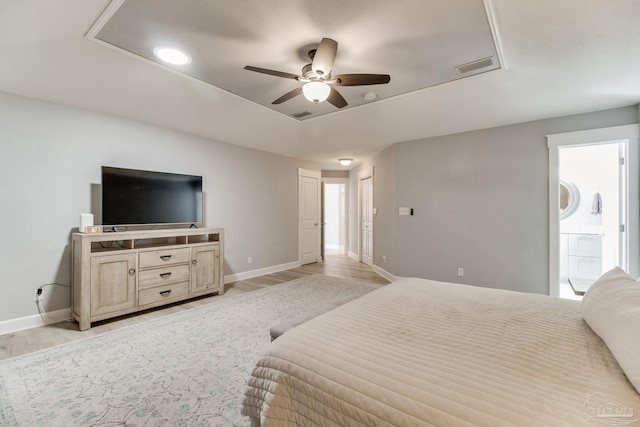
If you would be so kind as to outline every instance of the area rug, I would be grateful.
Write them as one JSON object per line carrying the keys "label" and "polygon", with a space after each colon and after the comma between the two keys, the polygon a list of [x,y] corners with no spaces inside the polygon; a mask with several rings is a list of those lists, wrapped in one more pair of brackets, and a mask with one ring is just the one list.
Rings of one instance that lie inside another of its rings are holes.
{"label": "area rug", "polygon": [[85,339],[0,362],[0,426],[249,426],[249,419],[240,414],[244,389],[255,361],[270,343],[269,325],[299,316],[306,312],[328,307],[353,295],[362,295],[381,286],[366,282],[314,275],[225,299],[185,311]]}

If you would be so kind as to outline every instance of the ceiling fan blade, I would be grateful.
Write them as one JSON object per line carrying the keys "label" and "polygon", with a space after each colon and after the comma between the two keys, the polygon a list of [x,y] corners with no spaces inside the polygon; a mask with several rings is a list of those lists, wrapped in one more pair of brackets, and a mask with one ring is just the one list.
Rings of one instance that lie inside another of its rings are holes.
{"label": "ceiling fan blade", "polygon": [[390,82],[390,76],[386,74],[343,74],[332,77],[335,79],[335,84],[339,86],[351,86],[370,85],[385,84]]}
{"label": "ceiling fan blade", "polygon": [[302,87],[298,87],[289,92],[288,92],[279,98],[272,102],[272,104],[280,104],[302,93]]}
{"label": "ceiling fan blade", "polygon": [[348,105],[346,101],[339,92],[332,87],[331,86],[331,90],[327,100],[329,102],[333,105],[338,108],[342,108]]}
{"label": "ceiling fan blade", "polygon": [[330,74],[336,55],[338,43],[335,40],[327,38],[323,38],[320,43],[313,57],[312,66],[312,70],[319,76],[325,76]]}
{"label": "ceiling fan blade", "polygon": [[261,73],[275,76],[280,77],[297,80],[298,76],[294,74],[278,71],[267,69],[251,66],[245,66],[244,69],[247,70]]}

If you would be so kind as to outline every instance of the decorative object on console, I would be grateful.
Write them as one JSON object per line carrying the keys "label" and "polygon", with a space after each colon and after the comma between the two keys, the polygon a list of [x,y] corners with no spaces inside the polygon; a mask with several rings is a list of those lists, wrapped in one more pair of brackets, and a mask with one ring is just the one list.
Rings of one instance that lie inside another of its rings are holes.
{"label": "decorative object on console", "polygon": [[87,227],[93,226],[93,223],[94,219],[93,214],[87,213],[82,213],[80,214],[79,225],[79,232],[83,233],[87,231]]}
{"label": "decorative object on console", "polygon": [[103,231],[103,227],[99,225],[94,225],[90,226],[87,226],[85,232],[88,233],[102,233]]}

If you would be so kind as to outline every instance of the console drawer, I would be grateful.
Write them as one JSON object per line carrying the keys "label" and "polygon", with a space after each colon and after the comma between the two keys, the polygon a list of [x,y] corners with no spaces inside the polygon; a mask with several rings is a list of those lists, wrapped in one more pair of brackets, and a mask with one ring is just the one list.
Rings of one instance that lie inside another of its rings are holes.
{"label": "console drawer", "polygon": [[189,292],[189,281],[172,284],[143,289],[138,292],[138,305],[141,306],[149,305],[162,302],[163,303],[172,300],[176,300],[186,298]]}
{"label": "console drawer", "polygon": [[169,266],[162,268],[157,268],[139,271],[138,278],[138,288],[140,289],[158,285],[167,284],[189,280],[190,268],[188,264]]}
{"label": "console drawer", "polygon": [[190,260],[190,248],[176,248],[172,249],[169,249],[153,251],[145,251],[139,253],[139,269],[145,268],[156,267],[172,264],[188,263]]}

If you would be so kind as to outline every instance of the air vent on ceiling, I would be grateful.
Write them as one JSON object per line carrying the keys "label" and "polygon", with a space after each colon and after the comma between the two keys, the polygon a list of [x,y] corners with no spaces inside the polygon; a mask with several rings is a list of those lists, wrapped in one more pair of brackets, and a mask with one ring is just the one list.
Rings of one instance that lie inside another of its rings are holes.
{"label": "air vent on ceiling", "polygon": [[312,114],[312,113],[308,111],[304,111],[302,112],[291,114],[291,116],[297,118],[301,118]]}
{"label": "air vent on ceiling", "polygon": [[480,69],[488,67],[493,65],[493,58],[491,57],[486,58],[475,61],[455,67],[455,68],[459,74],[464,74],[479,70]]}

